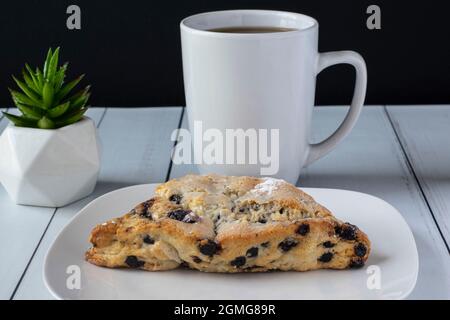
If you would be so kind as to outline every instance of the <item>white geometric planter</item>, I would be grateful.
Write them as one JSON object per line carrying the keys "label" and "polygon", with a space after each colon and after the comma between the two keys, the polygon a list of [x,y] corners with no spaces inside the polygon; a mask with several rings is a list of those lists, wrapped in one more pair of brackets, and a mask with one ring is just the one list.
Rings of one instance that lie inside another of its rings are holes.
{"label": "white geometric planter", "polygon": [[100,147],[94,122],[90,118],[86,118],[72,125],[53,130],[38,129],[21,127],[17,127],[11,124],[6,128],[0,137],[0,181],[13,201],[18,204],[52,207],[61,207],[80,199],[92,193],[96,183],[100,167]]}

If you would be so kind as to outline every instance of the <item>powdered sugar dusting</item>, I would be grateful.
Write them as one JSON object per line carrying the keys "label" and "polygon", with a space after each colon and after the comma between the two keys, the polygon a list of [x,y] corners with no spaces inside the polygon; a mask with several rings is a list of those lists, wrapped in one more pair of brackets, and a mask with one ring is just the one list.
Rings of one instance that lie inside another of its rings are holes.
{"label": "powdered sugar dusting", "polygon": [[266,177],[267,178],[263,178],[264,181],[256,185],[251,191],[251,193],[258,195],[271,196],[274,191],[278,189],[281,185],[285,183],[285,181],[284,180]]}

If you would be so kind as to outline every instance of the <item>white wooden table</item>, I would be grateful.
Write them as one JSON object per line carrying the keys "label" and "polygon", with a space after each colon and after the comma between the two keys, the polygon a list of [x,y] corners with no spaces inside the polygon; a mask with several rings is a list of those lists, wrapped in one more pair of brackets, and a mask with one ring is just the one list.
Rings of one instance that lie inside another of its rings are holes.
{"label": "white wooden table", "polygon": [[[450,106],[369,106],[365,108],[355,129],[343,143],[332,153],[305,169],[297,185],[309,187],[341,188],[369,193],[388,201],[401,212],[413,231],[419,251],[420,267],[417,285],[410,299],[450,299]],[[0,187],[0,299],[53,299],[43,283],[42,270],[45,253],[60,230],[77,211],[96,197],[115,189],[130,185],[164,181],[196,170],[192,167],[171,165],[170,156],[173,145],[169,137],[175,128],[186,125],[182,108],[178,107],[123,109],[109,108],[90,108],[88,115],[96,121],[103,146],[102,168],[96,190],[90,197],[63,208],[40,208],[14,205],[10,200],[4,189]],[[332,132],[345,115],[347,107],[321,107],[314,110],[314,139],[318,141]],[[7,125],[6,119],[0,119],[0,132]]]}

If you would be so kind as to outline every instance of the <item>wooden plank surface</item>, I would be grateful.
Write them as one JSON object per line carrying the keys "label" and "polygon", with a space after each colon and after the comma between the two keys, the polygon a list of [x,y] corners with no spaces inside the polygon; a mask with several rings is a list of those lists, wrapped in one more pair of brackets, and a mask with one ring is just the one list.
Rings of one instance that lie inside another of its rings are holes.
{"label": "wooden plank surface", "polygon": [[[0,265],[0,299],[9,299],[15,288],[45,228],[55,209],[51,208],[37,208],[22,206],[18,206],[12,203],[5,189],[0,185],[0,242],[1,246],[0,255],[0,261],[4,261]],[[0,131],[1,133],[8,124],[8,120],[3,117],[0,121]]]}
{"label": "wooden plank surface", "polygon": [[[44,232],[56,209],[54,208],[42,208],[16,205],[12,203],[4,188],[0,186],[0,243],[8,245],[2,245],[0,252],[0,261],[6,262],[0,264],[0,299],[9,299],[14,292],[18,283],[27,267],[28,263],[34,252]],[[95,120],[99,120],[104,111],[93,108],[89,111],[89,115]],[[5,118],[0,121],[0,131],[1,133],[8,123],[7,119]],[[17,112],[13,108],[11,112]]]}
{"label": "wooden plank surface", "polygon": [[[298,184],[299,186],[347,189],[368,193],[379,197],[389,202],[401,212],[410,226],[414,234],[419,252],[420,266],[418,281],[415,289],[411,295],[410,299],[450,298],[450,262],[445,245],[441,238],[437,227],[422,195],[412,172],[407,163],[401,147],[383,107],[365,107],[360,119],[352,132],[337,149],[304,170]],[[331,134],[345,116],[347,108],[337,107],[314,108],[312,141],[319,141]],[[171,177],[178,177],[190,172],[197,173],[195,166],[189,165],[172,165]],[[186,119],[182,123],[186,128]]]}
{"label": "wooden plank surface", "polygon": [[[178,164],[172,163],[170,174],[170,179],[181,177],[188,174],[199,174],[199,170],[197,169],[196,165],[190,164]],[[183,111],[183,116],[180,127],[184,129],[188,129],[188,124],[187,113]],[[177,150],[177,146],[175,145],[173,150]]]}
{"label": "wooden plank surface", "polygon": [[[411,228],[415,238],[419,254],[419,272],[417,285],[409,298],[414,299],[450,298],[450,261],[447,250],[421,192],[413,173],[407,163],[402,149],[385,112],[384,108],[365,108],[357,125],[354,130],[344,142],[332,153],[305,169],[303,176],[299,179],[299,185],[307,187],[317,187],[340,188],[365,192],[379,197],[389,202],[400,211]],[[326,137],[344,116],[345,110],[334,108],[330,109],[324,108],[314,117],[314,140],[316,141]]]}
{"label": "wooden plank surface", "polygon": [[448,249],[450,242],[450,106],[427,106],[399,107],[395,107],[387,107],[388,113],[409,160],[419,181],[435,219],[440,227],[441,233],[446,242]]}
{"label": "wooden plank surface", "polygon": [[[448,175],[443,162],[436,174],[432,169],[435,158],[442,157],[437,147],[445,144],[439,143],[433,148],[422,144],[437,141],[431,131],[445,130],[445,113],[437,116],[443,118],[438,126],[425,126],[423,130],[430,138],[415,144],[411,143],[422,137],[409,141],[405,137],[414,126],[406,126],[400,119],[409,119],[403,112],[389,112],[403,146],[399,142],[396,134],[383,107],[366,107],[355,129],[343,143],[333,152],[304,170],[299,184],[306,187],[322,187],[347,189],[370,193],[391,203],[402,213],[413,231],[419,251],[420,269],[417,286],[409,298],[425,299],[436,298],[450,298],[450,261],[447,249],[438,228],[438,222],[441,230],[448,230],[448,214],[445,190]],[[14,295],[14,299],[41,299],[52,298],[44,286],[42,279],[43,258],[49,246],[59,231],[78,210],[94,198],[110,190],[132,184],[163,181],[169,165],[168,157],[173,143],[167,140],[172,131],[178,124],[181,108],[158,108],[154,109],[108,109],[100,125],[99,132],[103,145],[102,170],[96,190],[93,196],[59,210],[16,206],[11,204],[4,191],[0,187],[0,243],[8,243],[7,247],[1,246],[0,259],[13,262],[0,265],[0,297],[9,298],[26,268],[26,271]],[[315,109],[313,138],[317,141],[330,134],[346,114],[343,108],[328,107]],[[189,172],[196,172],[195,167],[172,165],[171,177],[181,176]],[[436,152],[432,157],[417,159],[414,147],[420,152]],[[435,215],[434,219],[427,205],[427,200]],[[4,119],[0,124],[0,130],[6,125]],[[416,174],[423,187],[417,183]],[[23,233],[25,237],[16,237]],[[9,241],[14,236],[15,242]],[[448,154],[444,153],[444,161]]]}
{"label": "wooden plank surface", "polygon": [[116,109],[108,109],[99,127],[99,134],[103,147],[101,172],[97,186],[93,194],[85,199],[63,208],[58,209],[15,295],[13,299],[54,299],[43,284],[42,273],[44,257],[49,247],[59,232],[74,215],[88,203],[100,195],[118,188],[136,184],[156,182],[161,182],[165,180],[169,166],[171,149],[173,144],[170,140],[170,136],[173,130],[177,128],[182,108],[174,107],[172,108]]}

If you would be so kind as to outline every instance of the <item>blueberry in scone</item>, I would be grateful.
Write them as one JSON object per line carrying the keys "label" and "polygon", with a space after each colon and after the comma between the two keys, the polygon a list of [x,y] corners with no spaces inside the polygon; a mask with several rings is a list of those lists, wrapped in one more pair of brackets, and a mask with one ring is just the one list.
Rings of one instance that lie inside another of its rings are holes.
{"label": "blueberry in scone", "polygon": [[285,181],[269,178],[188,175],[182,178],[169,181],[157,187],[154,197],[138,205],[125,215],[97,226],[91,232],[90,240],[92,247],[86,253],[86,260],[99,266],[137,268],[152,271],[173,269],[184,266],[206,272],[259,272],[273,270],[297,270],[362,268],[370,252],[370,243],[367,236],[356,226],[339,221],[330,212],[301,190]]}
{"label": "blueberry in scone", "polygon": [[259,251],[258,247],[253,247],[249,249],[248,249],[246,253],[246,256],[250,258],[255,257],[257,256]]}
{"label": "blueberry in scone", "polygon": [[286,252],[290,250],[298,245],[298,241],[292,238],[288,238],[279,243],[279,248],[284,252]]}

